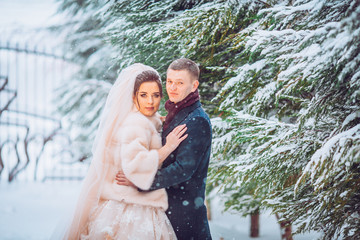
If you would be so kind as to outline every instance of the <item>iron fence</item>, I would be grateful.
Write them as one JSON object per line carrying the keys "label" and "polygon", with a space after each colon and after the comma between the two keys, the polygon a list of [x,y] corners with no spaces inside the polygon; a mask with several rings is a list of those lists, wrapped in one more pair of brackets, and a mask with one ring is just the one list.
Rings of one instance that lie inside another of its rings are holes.
{"label": "iron fence", "polygon": [[55,54],[44,47],[36,46],[29,47],[29,44],[12,43],[8,40],[4,45],[0,40],[0,180],[10,182],[16,179],[25,180],[70,179],[81,179],[86,171],[85,167],[74,158],[71,152],[71,143],[70,139],[62,127],[61,118],[56,110],[56,97],[55,92],[79,67],[68,61],[63,57]]}

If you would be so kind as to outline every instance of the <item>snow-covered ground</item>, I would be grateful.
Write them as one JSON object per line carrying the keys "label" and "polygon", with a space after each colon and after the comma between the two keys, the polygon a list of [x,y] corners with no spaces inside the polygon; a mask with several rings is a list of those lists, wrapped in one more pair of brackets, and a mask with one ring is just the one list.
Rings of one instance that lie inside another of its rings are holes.
{"label": "snow-covered ground", "polygon": [[[10,184],[0,183],[0,240],[43,240],[48,239],[61,218],[69,209],[77,197],[80,187],[80,181],[75,181],[52,182],[15,182]],[[214,240],[222,239],[227,240],[233,239],[244,240],[254,239],[249,237],[250,219],[239,216],[226,213],[221,213],[221,208],[218,199],[212,202],[212,220],[210,224],[212,236]],[[280,230],[278,225],[274,216],[263,214],[260,219],[260,235],[259,240],[280,240]],[[310,233],[303,235],[294,237],[295,240],[308,240],[315,239],[320,235],[316,233]]]}

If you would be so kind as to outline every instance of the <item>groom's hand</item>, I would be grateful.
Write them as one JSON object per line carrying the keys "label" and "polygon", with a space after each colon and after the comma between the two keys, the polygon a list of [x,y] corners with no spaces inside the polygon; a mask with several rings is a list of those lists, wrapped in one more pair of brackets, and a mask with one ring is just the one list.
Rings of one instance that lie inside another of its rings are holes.
{"label": "groom's hand", "polygon": [[116,175],[115,179],[117,184],[119,185],[130,186],[136,188],[136,187],[132,182],[127,179],[125,175],[122,171],[118,171],[118,173]]}

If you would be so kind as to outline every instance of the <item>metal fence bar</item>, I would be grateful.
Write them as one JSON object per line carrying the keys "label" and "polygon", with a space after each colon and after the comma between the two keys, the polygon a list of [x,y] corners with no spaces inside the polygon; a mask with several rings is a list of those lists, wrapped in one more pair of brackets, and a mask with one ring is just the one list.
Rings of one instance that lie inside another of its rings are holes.
{"label": "metal fence bar", "polygon": [[37,50],[36,45],[32,50],[28,48],[28,46],[23,47],[25,48],[20,48],[18,44],[18,42],[15,48],[10,46],[10,42],[8,41],[6,46],[0,46],[0,49],[4,50],[17,52],[21,53],[32,54],[40,56],[50,57],[56,59],[61,59],[68,62],[71,62],[71,60],[64,57],[66,56],[60,56],[53,53],[49,53],[44,50],[42,51]]}

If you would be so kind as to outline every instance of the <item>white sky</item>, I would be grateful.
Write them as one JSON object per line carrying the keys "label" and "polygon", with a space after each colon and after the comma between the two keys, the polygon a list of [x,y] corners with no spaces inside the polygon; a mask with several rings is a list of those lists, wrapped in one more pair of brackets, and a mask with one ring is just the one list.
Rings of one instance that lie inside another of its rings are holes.
{"label": "white sky", "polygon": [[0,28],[10,28],[24,26],[22,27],[29,28],[38,27],[47,25],[51,22],[56,21],[57,17],[53,18],[52,16],[56,13],[58,3],[55,2],[55,0],[0,0]]}

